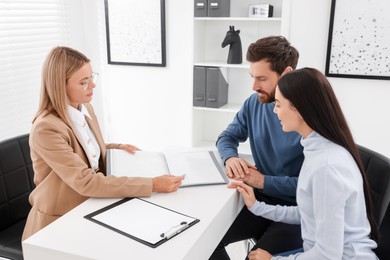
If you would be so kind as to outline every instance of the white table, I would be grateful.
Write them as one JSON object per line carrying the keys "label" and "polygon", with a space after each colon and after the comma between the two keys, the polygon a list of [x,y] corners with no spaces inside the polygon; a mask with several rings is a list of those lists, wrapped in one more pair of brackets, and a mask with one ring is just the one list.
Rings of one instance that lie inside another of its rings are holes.
{"label": "white table", "polygon": [[211,254],[244,205],[242,200],[237,191],[228,188],[224,185],[203,186],[180,188],[176,193],[157,193],[146,199],[152,202],[190,216],[200,219],[200,222],[156,248],[152,248],[83,218],[86,215],[119,200],[117,199],[89,199],[56,221],[27,239],[22,243],[25,260],[38,260],[54,259],[59,260],[82,259],[139,259],[200,260],[207,259]]}

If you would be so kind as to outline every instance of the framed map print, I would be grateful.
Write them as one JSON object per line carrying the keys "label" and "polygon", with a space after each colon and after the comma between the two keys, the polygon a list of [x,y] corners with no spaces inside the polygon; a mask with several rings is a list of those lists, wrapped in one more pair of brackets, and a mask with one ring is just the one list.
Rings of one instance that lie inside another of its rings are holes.
{"label": "framed map print", "polygon": [[154,66],[166,67],[165,34],[165,0],[141,0],[137,1],[131,0],[105,0],[106,35],[107,41],[107,55],[109,64],[127,65]]}
{"label": "framed map print", "polygon": [[326,75],[333,77],[359,78],[380,79],[390,79],[390,1],[386,0],[332,0],[332,1],[326,64]]}

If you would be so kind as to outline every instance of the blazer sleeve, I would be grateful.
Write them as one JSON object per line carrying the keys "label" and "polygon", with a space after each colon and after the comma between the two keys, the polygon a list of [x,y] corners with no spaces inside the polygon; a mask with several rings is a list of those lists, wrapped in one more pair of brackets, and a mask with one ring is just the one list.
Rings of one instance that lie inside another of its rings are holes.
{"label": "blazer sleeve", "polygon": [[95,173],[88,165],[85,153],[79,144],[71,128],[63,122],[59,120],[56,122],[48,120],[42,120],[34,126],[30,146],[34,151],[42,160],[41,164],[47,164],[47,166],[39,165],[36,168],[50,168],[50,174],[56,174],[64,182],[74,190],[83,196],[94,197],[126,197],[149,196],[152,194],[152,189],[153,183],[151,178],[107,176],[100,172]]}
{"label": "blazer sleeve", "polygon": [[114,143],[110,143],[106,144],[106,149],[119,149],[120,144]]}

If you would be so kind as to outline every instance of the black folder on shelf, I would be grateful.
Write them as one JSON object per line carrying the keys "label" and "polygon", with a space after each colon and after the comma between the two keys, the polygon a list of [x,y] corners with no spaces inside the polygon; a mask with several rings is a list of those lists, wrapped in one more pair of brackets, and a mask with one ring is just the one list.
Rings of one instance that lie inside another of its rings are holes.
{"label": "black folder on shelf", "polygon": [[105,207],[89,214],[83,217],[89,220],[137,241],[153,248],[157,247],[200,221],[200,220],[172,210],[142,199],[136,198],[126,198]]}
{"label": "black folder on shelf", "polygon": [[200,66],[194,66],[193,87],[193,106],[201,107],[205,107],[206,105],[206,76],[207,76],[206,72],[206,67]]}

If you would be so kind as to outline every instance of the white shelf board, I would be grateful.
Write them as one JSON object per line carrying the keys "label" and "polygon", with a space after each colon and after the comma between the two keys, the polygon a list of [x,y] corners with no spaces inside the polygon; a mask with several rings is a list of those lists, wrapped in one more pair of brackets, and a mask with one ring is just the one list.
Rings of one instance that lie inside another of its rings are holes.
{"label": "white shelf board", "polygon": [[251,22],[256,21],[274,22],[278,22],[282,21],[282,18],[278,17],[262,18],[243,17],[195,17],[193,18],[197,21],[253,21]]}
{"label": "white shelf board", "polygon": [[228,64],[224,61],[203,61],[201,62],[196,62],[195,61],[194,66],[198,66],[215,67],[233,68],[240,69],[249,69],[249,63],[235,64]]}
{"label": "white shelf board", "polygon": [[200,107],[193,107],[193,109],[198,110],[210,111],[217,112],[225,112],[236,113],[239,111],[242,106],[242,104],[237,104],[229,103],[219,108]]}

